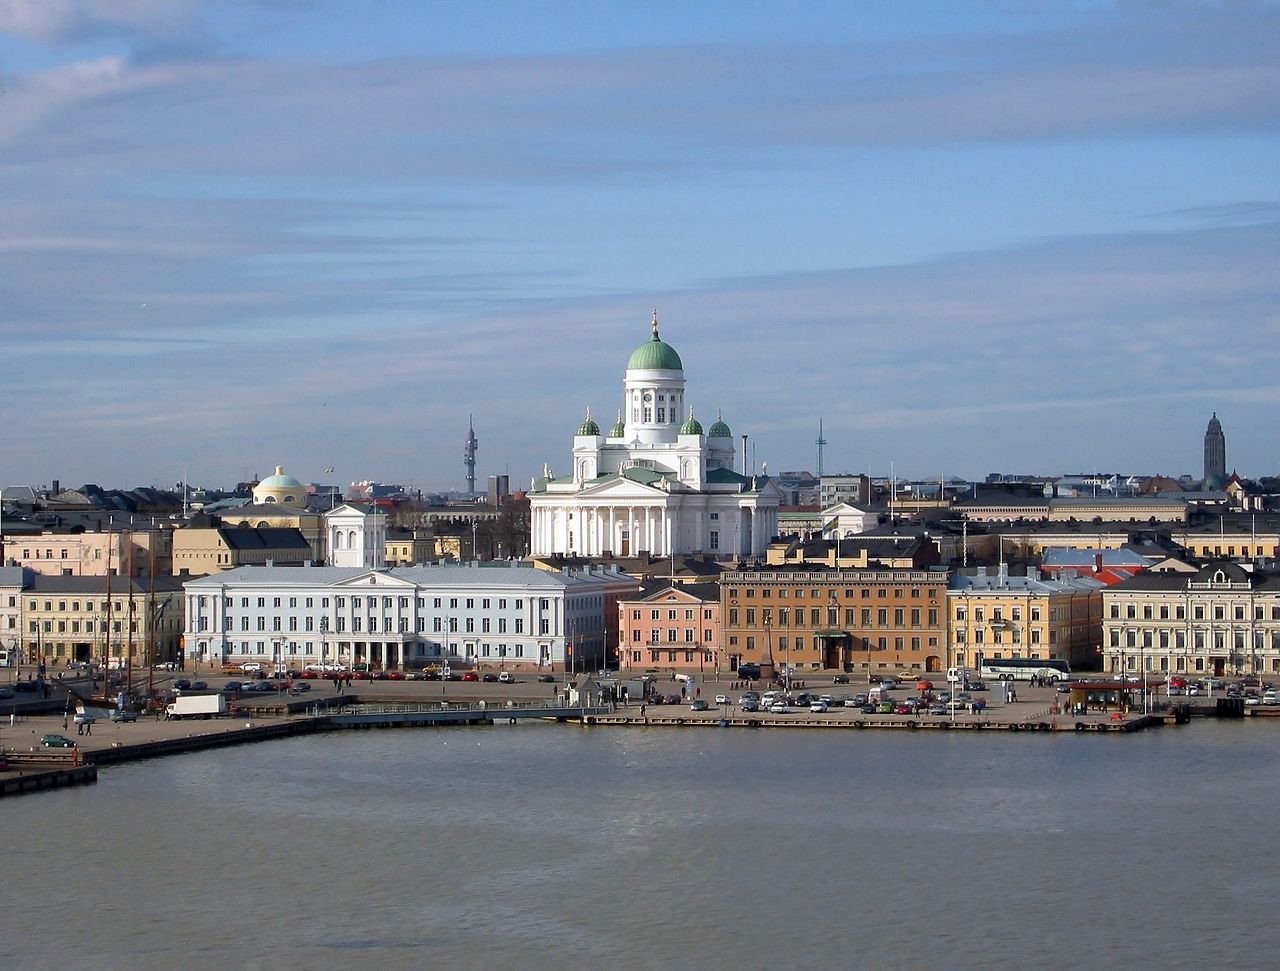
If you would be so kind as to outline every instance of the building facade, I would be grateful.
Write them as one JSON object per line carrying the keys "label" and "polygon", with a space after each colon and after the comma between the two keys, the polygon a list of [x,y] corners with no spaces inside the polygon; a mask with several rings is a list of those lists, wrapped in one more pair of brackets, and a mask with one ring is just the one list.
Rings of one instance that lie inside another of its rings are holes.
{"label": "building facade", "polygon": [[1153,673],[1161,676],[1174,673],[1223,677],[1255,673],[1280,674],[1280,576],[1245,571],[1238,563],[1220,560],[1207,564],[1194,573],[1144,573],[1107,589],[1103,595],[1103,653],[1107,670],[1119,674]]}
{"label": "building facade", "polygon": [[24,567],[43,575],[105,576],[109,572],[119,575],[146,576],[153,570],[159,576],[172,572],[172,530],[165,528],[146,530],[116,528],[97,531],[46,530],[38,534],[3,537],[1,563]]}
{"label": "building facade", "polygon": [[955,575],[946,591],[951,665],[978,669],[982,659],[1034,658],[1066,660],[1074,670],[1098,669],[1102,664],[1098,649],[1101,642],[1102,592],[1106,585],[1089,577],[1067,576],[1051,579],[1001,574],[995,575]]}
{"label": "building facade", "polygon": [[183,599],[180,585],[170,577],[158,577],[141,583],[137,578],[30,574],[21,595],[24,663],[46,662],[60,664],[108,659],[119,663],[128,658],[134,665],[145,666],[178,657],[183,629]]}
{"label": "building facade", "polygon": [[866,672],[907,669],[938,672],[945,662],[947,625],[946,612],[947,572],[926,570],[823,570],[806,568],[729,571],[721,577],[722,669],[731,672],[744,663],[754,663],[771,670]]}
{"label": "building facade", "polygon": [[304,565],[314,557],[311,545],[298,529],[290,528],[217,526],[213,527],[186,527],[172,532],[174,575],[195,576],[211,574],[249,565]]}
{"label": "building facade", "polygon": [[625,672],[659,669],[688,673],[718,671],[718,654],[721,645],[720,592],[716,583],[665,585],[643,598],[622,600],[618,603],[619,629],[618,668]]}
{"label": "building facade", "polygon": [[603,663],[610,648],[616,647],[616,600],[640,589],[637,581],[615,571],[601,569],[556,573],[519,565],[474,566],[461,564],[376,570],[359,567],[253,567],[190,581],[184,586],[187,607],[186,648],[189,658],[204,663],[274,662],[293,670],[310,663],[367,664],[376,669],[401,670],[441,664],[547,670]]}
{"label": "building facade", "polygon": [[767,477],[734,470],[735,450],[731,429],[720,418],[705,432],[687,402],[682,360],[674,348],[660,340],[655,312],[651,338],[632,353],[624,374],[624,407],[606,436],[588,413],[573,439],[572,471],[558,477],[549,470],[531,486],[532,555],[631,556],[641,553],[663,556],[696,552],[723,557],[760,556],[777,532],[781,490]]}

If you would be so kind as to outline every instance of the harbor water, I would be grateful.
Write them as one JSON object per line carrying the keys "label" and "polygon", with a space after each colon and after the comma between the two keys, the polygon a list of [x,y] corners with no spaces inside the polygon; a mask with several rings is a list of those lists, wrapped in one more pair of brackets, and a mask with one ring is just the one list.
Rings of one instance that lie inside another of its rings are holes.
{"label": "harbor water", "polygon": [[1271,840],[1280,792],[1277,724],[1200,722],[1130,735],[622,729],[537,725],[336,733],[192,754],[105,769],[94,786],[5,800],[0,954],[5,968],[423,968],[938,967],[1057,968],[1079,966],[1274,967]]}

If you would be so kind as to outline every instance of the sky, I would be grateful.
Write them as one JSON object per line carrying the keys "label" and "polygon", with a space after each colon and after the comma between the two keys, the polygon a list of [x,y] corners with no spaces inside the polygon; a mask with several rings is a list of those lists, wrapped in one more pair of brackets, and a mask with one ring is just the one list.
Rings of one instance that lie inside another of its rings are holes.
{"label": "sky", "polygon": [[662,337],[680,351],[696,416],[750,435],[756,469],[816,471],[818,420],[824,422],[826,470],[921,478],[1016,473],[1201,474],[1203,430],[1216,411],[1226,432],[1228,468],[1253,477],[1280,473],[1274,423],[1280,390],[1280,3],[864,0],[860,2],[491,2],[242,0],[0,0],[0,484],[229,485],[284,467],[305,482],[389,481],[425,490],[461,489],[468,415],[479,439],[477,477],[506,472],[518,488],[547,464],[567,471],[572,435],[588,406],[603,426],[621,407],[624,364],[658,310]]}

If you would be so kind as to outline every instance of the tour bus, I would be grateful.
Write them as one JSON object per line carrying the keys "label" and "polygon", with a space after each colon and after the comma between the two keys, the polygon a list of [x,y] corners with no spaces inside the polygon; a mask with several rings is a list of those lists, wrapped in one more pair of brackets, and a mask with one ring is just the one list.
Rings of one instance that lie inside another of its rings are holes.
{"label": "tour bus", "polygon": [[740,665],[737,670],[737,677],[748,680],[757,680],[761,678],[761,668],[759,664],[749,664],[745,663]]}
{"label": "tour bus", "polygon": [[1053,683],[1070,678],[1070,669],[1066,660],[1056,659],[1014,658],[995,659],[983,657],[981,664],[981,674],[983,678],[1004,681],[1031,680],[1035,678]]}
{"label": "tour bus", "polygon": [[13,649],[5,647],[0,647],[0,668],[17,667],[17,649]]}

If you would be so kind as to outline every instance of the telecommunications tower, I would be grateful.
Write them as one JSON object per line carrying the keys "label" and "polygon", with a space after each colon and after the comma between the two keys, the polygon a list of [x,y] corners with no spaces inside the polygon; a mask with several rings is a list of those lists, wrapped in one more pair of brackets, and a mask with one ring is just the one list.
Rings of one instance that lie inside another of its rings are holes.
{"label": "telecommunications tower", "polygon": [[469,414],[469,430],[464,446],[464,463],[466,468],[467,496],[475,496],[475,472],[476,454],[478,443],[474,431],[472,416]]}

